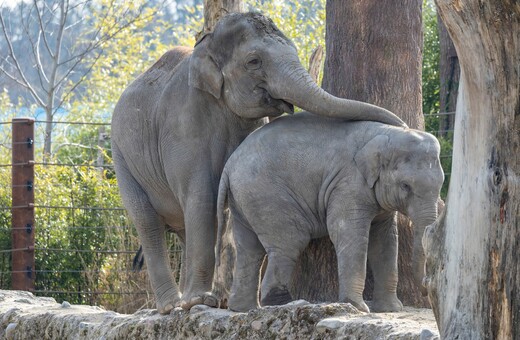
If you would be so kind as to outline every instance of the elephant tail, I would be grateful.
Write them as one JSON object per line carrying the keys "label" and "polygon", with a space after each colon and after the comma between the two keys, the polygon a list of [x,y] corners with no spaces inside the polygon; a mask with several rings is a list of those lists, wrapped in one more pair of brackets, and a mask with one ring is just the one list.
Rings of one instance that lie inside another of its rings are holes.
{"label": "elephant tail", "polygon": [[133,272],[139,272],[142,268],[144,264],[144,255],[142,247],[142,245],[141,244],[133,260],[132,267]]}
{"label": "elephant tail", "polygon": [[227,201],[227,198],[229,186],[229,178],[225,168],[220,179],[218,194],[217,203],[217,216],[218,224],[216,244],[215,253],[216,266],[220,266],[220,256],[222,244],[222,240],[225,230],[227,222],[225,216],[225,205]]}

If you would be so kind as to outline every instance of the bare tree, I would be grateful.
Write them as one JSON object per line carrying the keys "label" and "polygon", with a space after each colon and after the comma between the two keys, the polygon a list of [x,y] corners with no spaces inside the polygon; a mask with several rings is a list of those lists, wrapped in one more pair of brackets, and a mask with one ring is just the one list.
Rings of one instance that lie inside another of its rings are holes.
{"label": "bare tree", "polygon": [[436,0],[438,11],[455,45],[461,66],[461,79],[459,89],[454,137],[452,174],[445,211],[435,225],[427,229],[423,238],[427,258],[426,267],[428,292],[442,339],[520,339],[520,102],[520,5],[514,1]]}
{"label": "bare tree", "polygon": [[[0,72],[27,91],[33,99],[34,103],[45,110],[47,123],[45,129],[44,152],[47,156],[51,154],[53,125],[55,114],[64,104],[89,73],[101,54],[104,43],[115,36],[122,30],[141,18],[145,3],[135,7],[122,5],[114,0],[103,5],[89,0],[72,1],[66,0],[39,1],[34,0],[30,3],[20,2],[16,9],[0,8],[0,22],[1,36],[5,39],[6,49],[0,52]],[[16,50],[14,43],[16,39],[26,39],[29,43],[29,51]],[[85,16],[97,12],[96,22],[89,22]],[[17,22],[21,25],[11,25],[10,18],[17,17]],[[66,44],[66,40],[72,40],[72,43]],[[28,76],[35,73],[35,77]]]}

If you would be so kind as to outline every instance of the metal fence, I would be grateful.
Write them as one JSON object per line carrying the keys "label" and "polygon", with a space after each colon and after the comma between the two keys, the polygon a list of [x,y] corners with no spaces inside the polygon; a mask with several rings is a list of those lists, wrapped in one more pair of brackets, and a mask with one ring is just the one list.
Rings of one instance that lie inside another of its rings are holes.
{"label": "metal fence", "polygon": [[[43,125],[48,122],[29,119],[16,119],[10,122],[0,122],[0,128],[4,141],[0,143],[0,289],[18,289],[30,291],[37,295],[54,297],[59,301],[97,305],[121,312],[132,312],[140,308],[155,306],[145,271],[137,272],[132,271],[132,260],[139,246],[135,229],[131,226],[119,199],[111,157],[109,123],[54,122],[55,126],[61,125],[74,132],[74,136],[58,145],[60,157],[36,159],[35,154],[41,158],[43,141],[34,138],[35,130],[43,135]],[[438,137],[442,145],[441,157],[446,177],[443,194],[447,191],[451,165],[451,148],[453,131],[436,129],[429,131]],[[180,268],[180,248],[174,236],[170,234],[169,239],[172,267],[177,274]],[[437,128],[440,117],[454,113],[424,115]]]}
{"label": "metal fence", "polygon": [[[121,312],[131,312],[143,307],[154,307],[153,299],[145,271],[136,272],[132,270],[132,260],[139,246],[135,229],[131,226],[119,199],[112,166],[109,134],[105,130],[109,124],[100,123],[54,122],[55,126],[62,125],[71,130],[75,129],[74,144],[66,140],[56,146],[63,157],[42,158],[43,140],[36,140],[33,132],[48,122],[29,119],[16,119],[11,122],[0,122],[5,143],[0,143],[0,265],[0,289],[14,289],[30,291],[37,295],[54,297],[59,301],[99,305]],[[173,235],[169,235],[172,265],[178,273],[180,249]]]}
{"label": "metal fence", "polygon": [[444,199],[446,197],[451,175],[452,153],[455,118],[455,111],[450,112],[441,112],[433,114],[424,114],[426,125],[426,131],[436,136],[438,139],[441,145],[440,161],[444,170],[445,178],[441,193],[441,197]]}

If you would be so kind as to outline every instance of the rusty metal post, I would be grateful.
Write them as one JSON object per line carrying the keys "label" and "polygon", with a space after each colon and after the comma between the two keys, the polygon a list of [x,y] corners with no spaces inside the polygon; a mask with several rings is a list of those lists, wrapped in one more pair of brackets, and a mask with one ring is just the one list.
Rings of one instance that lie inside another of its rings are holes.
{"label": "rusty metal post", "polygon": [[30,118],[15,118],[12,122],[12,241],[12,289],[29,291],[34,290],[35,274],[35,261],[34,246],[35,242],[34,227],[34,119]]}

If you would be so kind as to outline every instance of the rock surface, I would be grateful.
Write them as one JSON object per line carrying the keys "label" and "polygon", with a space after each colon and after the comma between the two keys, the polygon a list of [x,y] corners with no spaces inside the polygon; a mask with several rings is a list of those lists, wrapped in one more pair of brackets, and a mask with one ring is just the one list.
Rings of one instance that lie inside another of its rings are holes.
{"label": "rock surface", "polygon": [[368,314],[360,312],[349,304],[311,304],[300,300],[284,306],[268,307],[244,313],[239,313],[197,305],[189,312],[178,309],[173,310],[170,315],[165,316],[158,314],[156,310],[143,310],[130,315],[116,313],[97,307],[57,303],[53,298],[37,297],[27,292],[0,290],[0,339],[18,340],[25,339],[214,339],[409,339],[438,339],[438,332],[431,310],[408,308],[399,313],[386,313]]}

